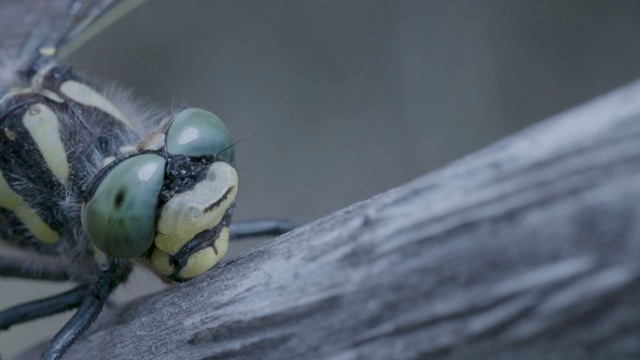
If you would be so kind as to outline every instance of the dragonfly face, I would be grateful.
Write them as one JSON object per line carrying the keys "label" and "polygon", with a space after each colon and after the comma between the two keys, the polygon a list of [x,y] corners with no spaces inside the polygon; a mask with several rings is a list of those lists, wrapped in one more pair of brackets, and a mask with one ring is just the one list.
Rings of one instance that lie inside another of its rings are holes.
{"label": "dragonfly face", "polygon": [[[51,2],[17,0],[9,3],[12,10],[24,3],[40,6],[43,18],[24,33],[23,41],[3,41],[5,55],[0,65],[0,276],[77,281],[81,286],[62,295],[0,312],[0,330],[13,324],[79,306],[80,310],[51,342],[42,358],[59,358],[89,326],[114,288],[126,279],[135,263],[150,269],[165,281],[185,281],[205,273],[221,259],[231,238],[284,233],[293,227],[286,221],[252,222],[233,227],[230,223],[238,187],[232,138],[221,120],[208,111],[192,108],[174,109],[155,119],[137,111],[124,111],[133,107],[129,104],[122,106],[54,56],[82,35],[86,28],[121,1],[101,0],[92,1],[66,0]],[[7,20],[7,14],[0,5],[0,20]],[[60,19],[44,18],[56,13]],[[47,13],[46,5],[55,8]]]}
{"label": "dragonfly face", "polygon": [[93,177],[92,181],[85,191],[81,215],[83,228],[95,246],[109,256],[122,259],[135,259],[149,267],[161,276],[180,281],[200,275],[215,265],[226,252],[229,235],[229,225],[238,183],[236,170],[230,165],[233,161],[232,142],[228,131],[220,119],[205,110],[190,108],[171,115],[163,125],[140,144],[140,148],[118,159],[104,159],[109,163]]}

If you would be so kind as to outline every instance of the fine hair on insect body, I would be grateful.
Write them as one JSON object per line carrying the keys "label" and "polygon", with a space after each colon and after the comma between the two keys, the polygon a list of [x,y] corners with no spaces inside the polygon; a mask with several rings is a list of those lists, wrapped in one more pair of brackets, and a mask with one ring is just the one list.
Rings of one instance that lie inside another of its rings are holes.
{"label": "fine hair on insect body", "polygon": [[15,306],[0,312],[0,331],[16,324],[77,308],[77,312],[48,344],[42,355],[42,359],[59,359],[92,324],[115,289],[128,278],[134,266],[144,267],[166,282],[184,282],[207,273],[226,254],[229,240],[286,233],[295,227],[288,220],[266,220],[231,223],[239,183],[235,166],[235,145],[247,137],[234,141],[222,120],[207,110],[184,106],[162,111],[135,100],[131,94],[115,85],[100,85],[63,62],[61,58],[105,25],[138,5],[141,1],[95,0],[27,1],[10,0],[0,5],[0,31],[5,30],[1,43],[0,75],[0,276],[77,283],[76,287],[61,294]]}

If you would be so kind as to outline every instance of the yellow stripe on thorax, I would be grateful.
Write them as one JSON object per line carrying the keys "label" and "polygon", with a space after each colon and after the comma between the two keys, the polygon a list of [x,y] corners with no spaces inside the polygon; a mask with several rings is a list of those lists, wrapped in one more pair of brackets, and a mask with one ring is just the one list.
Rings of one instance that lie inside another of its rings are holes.
{"label": "yellow stripe on thorax", "polygon": [[77,102],[84,105],[97,108],[107,113],[130,128],[134,128],[131,124],[121,112],[110,102],[100,94],[88,86],[76,81],[70,80],[65,82],[60,86],[60,90],[64,95]]}
{"label": "yellow stripe on thorax", "polygon": [[49,244],[54,243],[58,240],[58,234],[45,223],[38,215],[9,185],[0,171],[0,207],[12,211],[30,232],[34,236],[40,240]]}
{"label": "yellow stripe on thorax", "polygon": [[68,183],[69,173],[69,165],[67,159],[67,155],[61,138],[60,125],[58,118],[54,112],[46,106],[42,104],[34,104],[28,109],[23,118],[23,124],[30,134],[44,158],[49,168],[57,179],[63,184]]}

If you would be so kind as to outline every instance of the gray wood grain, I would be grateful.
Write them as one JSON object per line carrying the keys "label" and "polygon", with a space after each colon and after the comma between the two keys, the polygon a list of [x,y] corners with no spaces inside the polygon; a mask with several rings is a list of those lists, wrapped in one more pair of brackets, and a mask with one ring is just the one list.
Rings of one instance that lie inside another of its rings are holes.
{"label": "gray wood grain", "polygon": [[349,207],[264,244],[253,251],[223,264],[203,277],[106,313],[68,353],[67,359],[405,359],[416,358],[443,359],[529,359],[640,358],[640,119],[640,83],[636,83],[552,118],[434,172],[368,200]]}

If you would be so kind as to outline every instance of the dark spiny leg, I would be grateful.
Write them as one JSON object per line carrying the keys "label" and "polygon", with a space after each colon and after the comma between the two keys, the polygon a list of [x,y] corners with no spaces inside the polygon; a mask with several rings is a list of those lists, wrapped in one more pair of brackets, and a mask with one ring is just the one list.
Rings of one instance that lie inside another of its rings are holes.
{"label": "dark spiny leg", "polygon": [[17,324],[39,318],[70,310],[80,306],[89,285],[82,285],[64,293],[43,299],[38,300],[16,306],[0,312],[0,330],[6,330],[11,326]]}
{"label": "dark spiny leg", "polygon": [[230,227],[230,239],[235,240],[251,237],[264,236],[275,236],[280,235],[295,229],[296,225],[290,221],[286,220],[254,220],[252,221],[243,221],[232,223]]}
{"label": "dark spiny leg", "polygon": [[69,277],[58,259],[51,256],[37,255],[31,254],[21,251],[17,251],[13,249],[7,249],[0,247],[0,276],[55,281],[64,281],[69,280]]}
{"label": "dark spiny leg", "polygon": [[102,273],[96,283],[90,284],[88,289],[77,312],[54,337],[45,349],[41,359],[51,360],[52,359],[60,359],[68,349],[89,327],[95,320],[101,311],[109,296],[117,286],[120,283],[124,281],[131,270],[130,266],[120,266],[113,262],[110,267]]}

